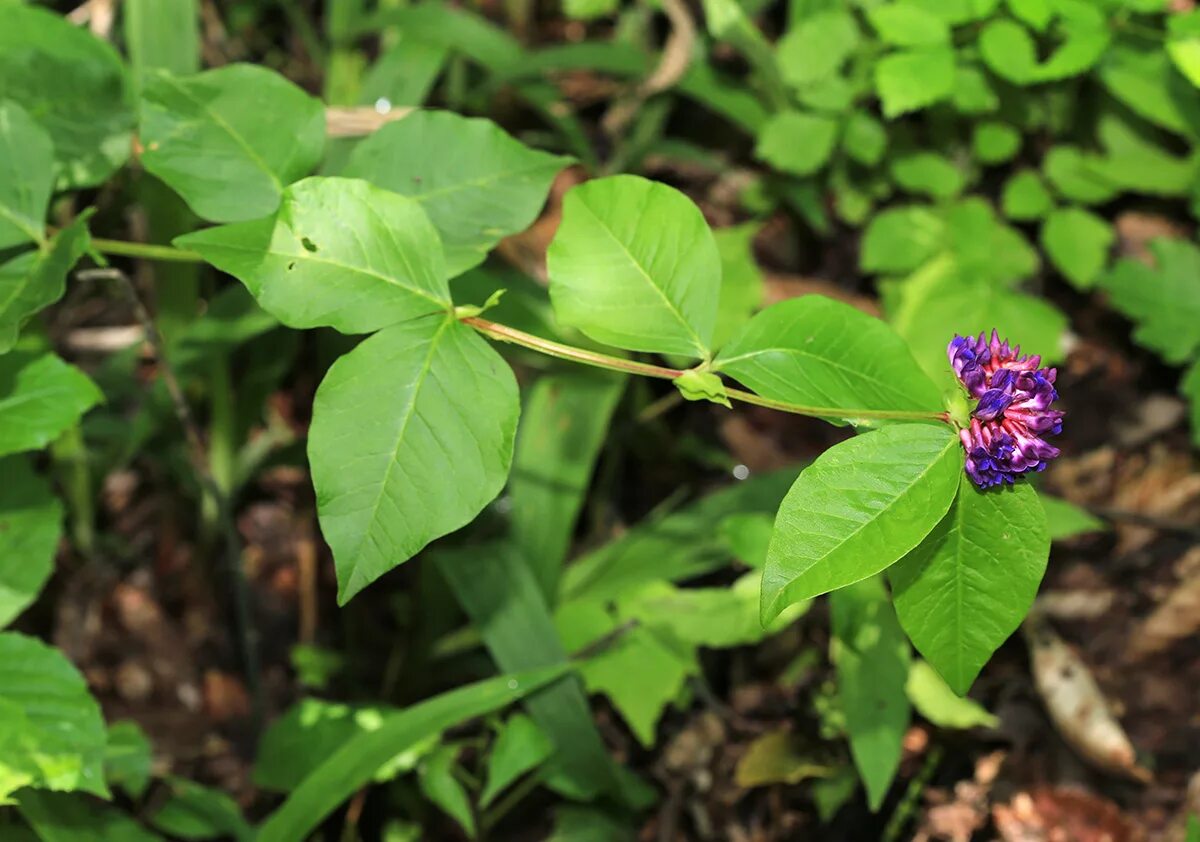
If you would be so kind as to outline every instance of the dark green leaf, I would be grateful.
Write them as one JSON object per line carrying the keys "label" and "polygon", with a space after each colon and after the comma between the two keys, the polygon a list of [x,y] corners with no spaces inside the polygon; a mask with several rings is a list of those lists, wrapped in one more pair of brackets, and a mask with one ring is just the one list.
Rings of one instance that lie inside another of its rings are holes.
{"label": "dark green leaf", "polygon": [[99,390],[82,372],[52,354],[38,355],[25,352],[11,352],[0,357],[0,456],[44,447],[79,420],[84,413],[103,398]]}
{"label": "dark green leaf", "polygon": [[197,0],[124,0],[122,7],[125,40],[135,80],[138,84],[152,69],[163,69],[179,75],[196,73],[200,68],[200,41],[199,24],[200,14]]}
{"label": "dark green leaf", "polygon": [[234,800],[223,792],[180,778],[169,778],[166,782],[170,792],[165,802],[150,818],[150,824],[160,831],[185,840],[233,839],[237,842],[247,842],[253,837],[253,832]]}
{"label": "dark green leaf", "polygon": [[162,842],[162,838],[143,828],[133,819],[119,809],[76,794],[47,792],[28,789],[21,792],[18,801],[18,810],[36,833],[41,842],[78,842],[83,839],[93,842]]}
{"label": "dark green leaf", "polygon": [[150,781],[152,760],[152,748],[148,737],[136,723],[130,720],[123,720],[109,725],[103,765],[105,778],[110,787],[120,787],[137,800],[143,795]]}
{"label": "dark green leaf", "polygon": [[87,224],[91,212],[85,212],[46,243],[35,249],[23,253],[0,266],[0,353],[5,353],[15,345],[21,328],[30,317],[62,297],[67,274],[87,249],[90,241]]}
{"label": "dark green leaf", "polygon": [[520,777],[536,767],[550,757],[554,750],[553,744],[539,727],[527,715],[516,713],[508,718],[500,729],[488,758],[486,783],[479,799],[481,806],[486,808],[497,796]]}
{"label": "dark green leaf", "polygon": [[27,458],[20,456],[9,456],[0,460],[0,476],[5,477],[0,489],[0,628],[6,626],[34,601],[52,572],[57,547],[62,531],[63,510],[48,484],[32,470]]}
{"label": "dark green leaf", "polygon": [[53,147],[50,137],[25,109],[15,102],[3,101],[0,105],[0,250],[31,243],[42,244],[45,240],[45,218],[54,181]]}
{"label": "dark green leaf", "polygon": [[442,745],[434,749],[421,763],[418,768],[418,777],[420,790],[425,797],[457,822],[470,837],[475,837],[475,824],[470,801],[465,789],[455,776],[454,769],[457,763],[458,747],[450,745]]}

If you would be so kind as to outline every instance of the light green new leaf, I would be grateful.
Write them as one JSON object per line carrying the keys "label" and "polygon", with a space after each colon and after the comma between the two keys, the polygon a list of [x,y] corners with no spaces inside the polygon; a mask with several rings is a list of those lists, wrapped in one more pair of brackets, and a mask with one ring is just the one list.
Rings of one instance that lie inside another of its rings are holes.
{"label": "light green new leaf", "polygon": [[732,409],[726,386],[719,376],[710,371],[702,371],[693,369],[684,372],[672,381],[684,399],[690,401],[706,401],[716,403]]}
{"label": "light green new leaf", "polygon": [[0,104],[0,250],[30,243],[42,243],[45,239],[45,218],[54,181],[53,145],[48,134],[19,104],[4,100]]}
{"label": "light green new leaf", "polygon": [[857,162],[872,168],[879,163],[887,149],[888,141],[887,132],[882,123],[866,111],[856,111],[847,121],[843,131],[842,145],[848,155]]}
{"label": "light green new leaf", "polygon": [[913,151],[896,155],[890,162],[890,175],[897,185],[909,192],[926,194],[931,197],[943,199],[955,196],[964,188],[965,176],[947,157],[931,151]]}
{"label": "light green new leaf", "polygon": [[429,317],[391,327],[373,336],[334,363],[316,393],[308,448],[322,532],[333,552],[339,585],[339,604],[344,604],[365,586],[415,554],[429,542],[468,523],[499,493],[508,476],[519,406],[516,381],[504,360],[468,327],[449,317]]}
{"label": "light green new leaf", "polygon": [[1112,227],[1102,218],[1079,207],[1066,207],[1054,211],[1046,218],[1041,231],[1041,241],[1051,261],[1073,285],[1080,289],[1090,289],[1102,271],[1107,261],[1109,250],[1116,238]]}
{"label": "light green new leaf", "polygon": [[1001,199],[1001,206],[1006,217],[1019,221],[1029,221],[1042,218],[1053,209],[1053,199],[1038,173],[1032,170],[1018,170],[1005,182]]}
{"label": "light green new leaf", "polygon": [[918,47],[935,46],[947,43],[950,39],[950,29],[946,22],[935,14],[917,5],[903,2],[897,2],[871,6],[866,11],[868,20],[884,42],[898,47]]}
{"label": "light green new leaf", "polygon": [[1173,63],[1192,85],[1200,88],[1200,12],[1193,11],[1186,13],[1168,15],[1168,37],[1165,50]]}
{"label": "light green new leaf", "polygon": [[445,250],[449,276],[455,276],[478,264],[503,237],[524,230],[537,218],[556,174],[573,161],[569,158],[527,148],[488,120],[464,117],[447,112],[421,111],[384,127],[358,145],[348,164],[344,175],[366,179],[381,187],[411,197],[421,204],[440,234]]}
{"label": "light green new leaf", "polygon": [[216,222],[238,222],[266,216],[277,209],[285,187],[313,170],[324,151],[325,119],[321,103],[275,72],[254,65],[236,64],[181,78],[160,70],[148,75],[144,81],[140,135],[143,166],[182,196],[197,216]]}
{"label": "light green new leaf", "polygon": [[1000,720],[972,699],[955,694],[936,671],[926,661],[918,660],[912,664],[906,685],[906,694],[918,712],[932,723],[941,727],[963,729],[978,727],[995,728]]}
{"label": "light green new leaf", "polygon": [[809,175],[820,169],[829,159],[837,140],[838,122],[833,118],[817,114],[789,110],[780,112],[773,116],[761,130],[755,149],[755,156],[775,168],[797,175]]}
{"label": "light green new leaf", "polygon": [[911,718],[911,709],[905,690],[911,659],[910,650],[879,578],[869,578],[831,593],[830,600],[832,631],[831,652],[837,672],[838,699],[845,718],[852,757],[867,793],[868,804],[873,811],[879,809],[897,771],[902,751],[902,740]]}
{"label": "light green new leaf", "polygon": [[1020,85],[1030,84],[1035,81],[1037,73],[1037,62],[1036,45],[1026,29],[1012,20],[998,18],[988,23],[980,33],[978,44],[981,57],[990,70],[1004,80]]}
{"label": "light green new leaf", "polygon": [[6,626],[34,601],[52,572],[55,554],[62,529],[62,507],[47,483],[34,473],[25,457],[9,456],[0,461],[0,476],[5,477],[0,489],[0,628]]}
{"label": "light green new leaf", "polygon": [[880,59],[875,68],[875,86],[882,103],[884,116],[890,120],[908,112],[926,107],[950,96],[955,86],[955,53],[950,47],[931,47],[894,52]]}
{"label": "light green new leaf", "polygon": [[278,212],[272,217],[202,230],[176,239],[177,246],[199,252],[204,259],[242,281],[264,309],[292,328],[330,326],[344,333],[363,333],[450,308],[450,295],[436,231],[417,202],[355,179],[312,177],[286,188]]}
{"label": "light green new leaf", "polygon": [[1100,285],[1110,294],[1113,307],[1137,323],[1133,336],[1136,342],[1158,352],[1169,362],[1180,363],[1189,358],[1200,345],[1200,249],[1186,241],[1162,238],[1154,240],[1148,245],[1157,266],[1152,267],[1133,259],[1121,259],[1100,281]]}
{"label": "light green new leaf", "polygon": [[809,295],[782,301],[758,313],[716,359],[715,369],[729,374],[764,397],[804,405],[843,409],[908,410],[940,411],[941,391],[921,372],[906,344],[888,325],[844,303],[821,296]]}
{"label": "light green new leaf", "polygon": [[551,298],[559,322],[576,327],[594,340],[630,350],[677,354],[706,358],[716,319],[721,284],[720,259],[715,240],[700,210],[685,195],[670,187],[635,176],[621,175],[587,182],[565,194],[561,224],[547,254]]}
{"label": "light green new leaf", "polygon": [[713,347],[722,348],[738,329],[749,320],[752,314],[763,305],[764,281],[753,252],[753,241],[760,228],[758,224],[752,222],[715,230],[714,234],[721,260],[722,278],[717,319],[713,334]]}
{"label": "light green new leaf", "polygon": [[1037,32],[1043,32],[1054,16],[1055,11],[1050,0],[1006,0],[1006,5],[1012,14]]}
{"label": "light green new leaf", "polygon": [[87,226],[92,211],[86,211],[78,216],[72,223],[54,235],[50,241],[17,256],[0,266],[0,353],[5,353],[15,345],[21,328],[30,317],[62,297],[67,274],[87,249],[90,241]]}
{"label": "light green new leaf", "polygon": [[918,650],[958,694],[963,696],[994,651],[1015,631],[1033,603],[1048,560],[1050,541],[1045,512],[1032,487],[1025,483],[981,491],[963,474],[958,497],[948,514],[918,547],[888,570],[899,620]]}
{"label": "light green new leaf", "polygon": [[958,439],[945,427],[921,424],[894,425],[855,437],[830,448],[804,470],[780,506],[764,572],[761,605],[763,622],[770,621],[790,604],[847,586],[880,572],[917,546],[945,515],[956,495],[964,459]]}
{"label": "light green new leaf", "polygon": [[52,354],[39,355],[16,351],[0,356],[0,456],[42,448],[52,441],[102,399],[100,391],[85,374]]}
{"label": "light green new leaf", "polygon": [[18,799],[18,811],[34,830],[37,838],[43,842],[77,842],[83,838],[91,842],[163,842],[162,837],[145,829],[122,809],[74,794],[58,793],[27,789],[20,793]]}
{"label": "light green new leaf", "polygon": [[520,777],[546,760],[554,751],[553,744],[531,718],[521,713],[515,713],[505,721],[499,731],[488,758],[486,782],[479,799],[480,806],[485,808],[505,789]]}
{"label": "light green new leaf", "polygon": [[858,45],[861,37],[857,22],[850,12],[834,7],[801,19],[778,43],[776,56],[782,77],[790,85],[798,88],[825,81],[836,74]]}
{"label": "light green new leaf", "polygon": [[891,208],[873,217],[864,234],[860,252],[860,268],[868,272],[903,272],[915,269],[939,252],[946,234],[945,219],[932,208],[916,205]]}
{"label": "light green new leaf", "polygon": [[[1160,44],[1147,45],[1146,49],[1136,49],[1128,43],[1119,44],[1108,50],[1095,75],[1110,93],[1138,115],[1173,132],[1194,138],[1200,116],[1200,100],[1173,69],[1168,53],[1171,48],[1168,41],[1167,51],[1163,51]],[[1172,21],[1182,16],[1173,15],[1167,20]]]}
{"label": "light green new leaf", "polygon": [[257,838],[258,842],[291,842],[308,837],[337,806],[370,781],[381,766],[424,740],[463,722],[505,707],[562,676],[566,667],[559,666],[516,675],[503,675],[461,687],[424,701],[389,716],[378,729],[353,736],[330,754],[325,762],[307,777],[284,803],[262,825]]}
{"label": "light green new leaf", "polygon": [[37,6],[10,2],[3,5],[3,24],[0,28],[0,101],[11,100],[24,107],[50,135],[58,168],[58,186],[63,189],[93,186],[103,183],[130,155],[133,118],[128,80],[120,57],[109,43],[68,22],[63,16]]}
{"label": "light green new leaf", "polygon": [[1105,522],[1095,517],[1085,510],[1060,498],[1039,492],[1039,498],[1046,513],[1049,533],[1051,541],[1062,540],[1084,534],[1105,531],[1109,528]]}
{"label": "light green new leaf", "polygon": [[23,786],[60,791],[83,791],[102,796],[108,795],[102,768],[106,744],[106,732],[99,707],[89,693],[84,679],[63,654],[38,640],[20,634],[0,632],[0,804],[12,793]]}
{"label": "light green new leaf", "polygon": [[998,121],[984,121],[974,125],[972,132],[972,149],[975,156],[981,163],[993,165],[1003,163],[1011,159],[1021,147],[1021,134],[1014,126]]}

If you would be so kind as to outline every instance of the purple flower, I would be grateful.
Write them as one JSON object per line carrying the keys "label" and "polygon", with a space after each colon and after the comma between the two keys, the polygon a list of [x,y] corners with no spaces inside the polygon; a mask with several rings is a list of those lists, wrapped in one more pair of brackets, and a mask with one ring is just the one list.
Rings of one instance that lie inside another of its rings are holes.
{"label": "purple flower", "polygon": [[1048,462],[1059,454],[1059,450],[1046,442],[1041,436],[1060,433],[1063,413],[1049,408],[1058,396],[1054,386],[1057,371],[1053,368],[1039,368],[1041,360],[1037,355],[1021,356],[1019,346],[1012,347],[993,330],[989,342],[985,332],[976,337],[956,336],[947,349],[948,357],[957,377],[968,393],[978,400],[969,425],[958,433],[966,455],[966,471],[978,487],[986,488],[1003,483],[1011,484],[1023,473],[1043,470]]}

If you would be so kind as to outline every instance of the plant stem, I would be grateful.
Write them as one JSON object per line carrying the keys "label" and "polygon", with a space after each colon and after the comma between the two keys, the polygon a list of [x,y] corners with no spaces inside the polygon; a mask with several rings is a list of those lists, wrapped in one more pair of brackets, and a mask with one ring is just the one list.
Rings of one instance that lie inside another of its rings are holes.
{"label": "plant stem", "polygon": [[202,263],[204,259],[197,253],[175,248],[171,246],[121,241],[98,238],[91,238],[91,244],[94,249],[105,254],[171,262]]}
{"label": "plant stem", "polygon": [[76,549],[84,558],[91,558],[95,553],[95,508],[91,474],[87,451],[80,424],[75,424],[66,430],[51,446],[51,451],[68,504],[71,537]]}

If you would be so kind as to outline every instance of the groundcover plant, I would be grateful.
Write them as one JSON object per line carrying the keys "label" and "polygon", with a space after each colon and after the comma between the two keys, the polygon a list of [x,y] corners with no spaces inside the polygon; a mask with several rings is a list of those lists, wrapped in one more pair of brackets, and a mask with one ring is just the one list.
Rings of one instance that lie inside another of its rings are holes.
{"label": "groundcover plant", "polygon": [[[759,734],[736,765],[739,786],[783,785],[805,801],[812,839],[849,803],[862,804],[859,838],[902,838],[937,758],[899,774],[915,715],[941,729],[995,728],[998,720],[968,695],[987,662],[1031,613],[1055,538],[1098,528],[1087,513],[1035,490],[1073,419],[1057,404],[1064,315],[1017,284],[1037,267],[1038,252],[991,207],[981,166],[1008,164],[1024,143],[1050,145],[1045,175],[1013,165],[999,188],[1010,221],[1037,221],[1049,258],[1077,290],[1103,284],[1117,309],[1140,322],[1135,337],[1173,364],[1194,361],[1200,337],[1195,246],[1157,238],[1152,263],[1130,256],[1108,268],[1111,225],[1086,208],[1151,183],[1161,196],[1195,188],[1194,156],[1169,158],[1138,133],[1175,132],[1190,144],[1200,110],[1195,19],[1148,2],[791,2],[777,42],[755,24],[764,3],[705,2],[706,39],[681,3],[661,3],[671,28],[661,63],[636,50],[656,6],[567,0],[569,24],[621,15],[612,37],[535,50],[475,13],[436,3],[196,3],[192,0],[90,0],[68,17],[37,3],[0,2],[0,696],[0,838],[22,840],[545,838],[624,839],[664,797],[629,757],[658,750],[664,715],[702,705],[725,711],[705,675],[715,651],[773,652],[780,683],[829,668],[802,701],[817,728]],[[827,199],[848,238],[862,225],[861,270],[881,278],[885,320],[834,285],[767,303],[752,247],[761,220],[786,218],[810,235],[831,232]],[[714,228],[681,177],[645,178],[654,155],[711,169],[713,150],[665,131],[678,94],[753,136],[758,169],[733,200],[743,224]],[[161,751],[128,710],[164,698],[227,724],[241,784],[181,775],[203,740]],[[748,417],[807,417],[805,458],[774,470],[751,470],[714,445],[716,425]],[[637,79],[592,127],[545,74],[584,70]],[[1072,109],[1058,84],[1095,69],[1109,91],[1096,116],[1100,151],[1061,144]],[[115,626],[142,629],[143,660],[101,642]],[[208,648],[218,669],[180,678],[188,648]],[[932,150],[964,128],[977,161]],[[741,82],[714,66],[729,45],[747,61]],[[537,16],[517,3],[506,20],[521,39]],[[169,580],[175,603],[150,600],[145,578]],[[930,198],[873,212],[896,191]],[[631,525],[610,508],[622,497],[641,518]],[[524,129],[519,140],[480,111]],[[1036,38],[1058,45],[1039,60]]]}

